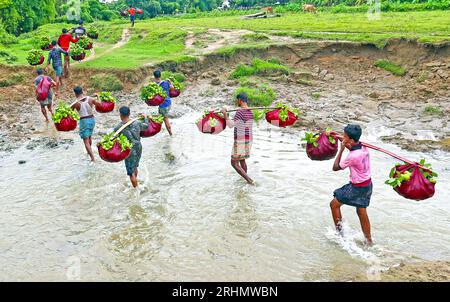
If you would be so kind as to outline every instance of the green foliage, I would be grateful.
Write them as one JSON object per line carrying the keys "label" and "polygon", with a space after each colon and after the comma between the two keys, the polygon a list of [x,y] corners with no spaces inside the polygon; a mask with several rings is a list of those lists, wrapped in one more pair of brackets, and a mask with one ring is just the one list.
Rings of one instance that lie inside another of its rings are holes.
{"label": "green foliage", "polygon": [[280,108],[279,115],[280,120],[284,122],[288,118],[288,114],[289,112],[293,113],[297,118],[299,114],[299,110],[296,108],[292,108],[287,104],[279,103],[278,102],[276,106],[278,110]]}
{"label": "green foliage", "polygon": [[76,43],[77,44],[72,45],[70,49],[70,55],[73,56],[78,56],[83,54],[84,52],[85,54],[85,50],[82,46],[81,48],[81,45]]}
{"label": "green foliage", "polygon": [[5,51],[1,50],[0,51],[0,62],[3,61],[9,64],[11,64],[17,61],[18,59],[17,57]]}
{"label": "green foliage", "polygon": [[113,74],[99,74],[91,77],[91,82],[92,87],[99,90],[112,91],[117,91],[122,90],[123,86],[121,81]]}
{"label": "green foliage", "polygon": [[317,139],[319,138],[319,134],[315,134],[311,132],[305,132],[305,137],[300,140],[305,141],[309,144],[311,144],[315,147],[318,147]]}
{"label": "green foliage", "polygon": [[267,61],[255,58],[252,62],[250,66],[248,65],[239,64],[229,77],[232,78],[238,78],[245,77],[253,75],[270,75],[278,73],[289,74],[289,69],[285,66],[281,64],[277,63],[273,61]]}
{"label": "green foliage", "polygon": [[389,71],[395,75],[400,76],[402,76],[406,74],[406,70],[402,67],[391,62],[387,60],[379,59],[381,60],[377,60],[374,64],[374,66],[385,69],[385,70]]}
{"label": "green foliage", "polygon": [[50,38],[47,36],[42,36],[36,39],[38,40],[35,42],[36,46],[37,47],[42,49],[50,46],[51,42]]}
{"label": "green foliage", "polygon": [[87,29],[87,33],[90,35],[97,36],[99,34],[99,30],[97,26],[95,24],[91,24]]}
{"label": "green foliage", "polygon": [[[394,188],[400,187],[403,182],[410,180],[414,167],[412,167],[400,174],[397,170],[397,166],[402,165],[398,162],[391,170],[389,175],[389,179],[384,182]],[[431,164],[426,164],[425,159],[421,159],[419,164],[429,170],[425,170],[421,168],[419,169],[423,176],[427,179],[434,184],[437,182],[438,173],[433,172]]]}
{"label": "green foliage", "polygon": [[167,79],[173,78],[177,81],[183,83],[181,82],[185,82],[186,78],[184,74],[178,72],[174,72],[164,71],[161,73],[161,77]]}
{"label": "green foliage", "polygon": [[150,99],[151,99],[157,95],[159,95],[165,98],[167,97],[166,93],[165,92],[162,88],[161,86],[154,82],[150,82],[147,86],[143,86],[140,91],[140,95],[142,100],[146,101]]}
{"label": "green foliage", "polygon": [[72,117],[72,118],[77,121],[81,119],[77,111],[71,108],[68,104],[64,102],[59,102],[58,107],[55,112],[52,116],[52,121],[53,119],[54,123],[58,123],[64,118],[68,117],[68,116]]}
{"label": "green foliage", "polygon": [[240,92],[245,92],[250,100],[249,104],[252,106],[268,106],[273,103],[276,97],[274,90],[266,84],[259,84],[258,86],[252,87],[240,86],[235,92],[235,98]]}
{"label": "green foliage", "polygon": [[12,74],[3,79],[0,79],[0,87],[5,87],[14,86],[12,85],[23,83],[25,79],[25,75],[21,73],[15,73],[17,74]]}
{"label": "green foliage", "polygon": [[[83,49],[87,49],[90,42],[91,44],[92,42],[88,37],[84,36],[82,36],[76,43],[76,45],[78,45]],[[73,49],[71,49],[71,54],[73,51]]]}
{"label": "green foliage", "polygon": [[242,38],[243,40],[254,41],[269,40],[269,37],[267,35],[260,33],[249,33],[251,34],[246,34],[242,35]]}
{"label": "green foliage", "polygon": [[149,116],[149,120],[150,119],[154,122],[160,124],[162,124],[164,121],[164,116],[160,114],[161,115],[153,116],[154,115]]}
{"label": "green foliage", "polygon": [[168,79],[172,84],[174,88],[174,89],[179,90],[180,90],[180,91],[184,89],[184,85],[177,81],[175,77],[169,77],[169,79]]}
{"label": "green foliage", "polygon": [[424,112],[428,114],[436,115],[440,115],[442,114],[442,110],[438,107],[432,106],[427,106],[426,108],[425,106]]}
{"label": "green foliage", "polygon": [[126,151],[127,149],[131,149],[133,145],[132,144],[124,134],[120,134],[117,138],[114,134],[114,132],[112,132],[112,133],[104,135],[100,143],[104,150],[108,151],[109,150],[113,147],[115,142],[118,141],[121,147],[122,152]]}
{"label": "green foliage", "polygon": [[321,97],[321,93],[319,92],[313,92],[312,95],[313,98],[318,99]]}
{"label": "green foliage", "polygon": [[26,58],[29,64],[33,65],[37,65],[39,63],[40,59],[43,55],[43,54],[42,50],[38,49],[31,49],[28,53],[27,58]]}
{"label": "green foliage", "polygon": [[113,96],[112,96],[111,92],[109,92],[103,91],[98,94],[100,101],[102,101],[116,103],[116,98]]}

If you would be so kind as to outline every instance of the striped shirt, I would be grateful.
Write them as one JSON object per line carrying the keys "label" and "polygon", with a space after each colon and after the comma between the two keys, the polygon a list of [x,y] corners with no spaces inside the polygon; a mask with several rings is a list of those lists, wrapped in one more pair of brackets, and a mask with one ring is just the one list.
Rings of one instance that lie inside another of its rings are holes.
{"label": "striped shirt", "polygon": [[252,111],[247,109],[239,109],[236,113],[233,120],[234,120],[235,124],[234,133],[234,139],[242,141],[243,140],[249,142],[253,140],[253,133],[252,129],[253,123],[253,119],[254,119]]}

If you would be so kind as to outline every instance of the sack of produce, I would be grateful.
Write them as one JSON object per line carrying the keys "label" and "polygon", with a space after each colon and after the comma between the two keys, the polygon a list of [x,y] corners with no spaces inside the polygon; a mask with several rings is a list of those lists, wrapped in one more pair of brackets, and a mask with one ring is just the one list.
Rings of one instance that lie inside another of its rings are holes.
{"label": "sack of produce", "polygon": [[96,26],[92,25],[87,29],[87,36],[92,39],[97,39],[98,37],[98,30]]}
{"label": "sack of produce", "polygon": [[131,151],[132,145],[129,141],[125,135],[121,134],[117,137],[114,137],[114,133],[111,133],[104,136],[103,137],[100,143],[97,144],[99,155],[102,159],[108,162],[119,162],[125,159],[130,155]]}
{"label": "sack of produce", "polygon": [[319,134],[315,134],[306,132],[305,134],[305,138],[301,139],[307,142],[306,151],[308,157],[312,160],[319,160],[319,161],[332,159],[336,156],[338,149],[337,137],[335,135],[329,134],[331,130],[327,129],[326,131]]}
{"label": "sack of produce", "polygon": [[201,118],[196,122],[198,128],[200,132],[210,134],[218,134],[223,131],[226,127],[226,120],[223,116],[222,113],[215,113],[212,111],[205,111],[205,112]]}
{"label": "sack of produce", "polygon": [[141,9],[137,9],[136,12],[138,14],[142,14],[143,12],[143,10]]}
{"label": "sack of produce", "polygon": [[174,88],[170,88],[169,93],[170,97],[174,98],[179,96],[181,92],[184,88],[183,84],[182,84],[173,77],[169,77],[169,81],[172,83],[173,87]]}
{"label": "sack of produce", "polygon": [[162,104],[167,96],[164,90],[157,83],[151,82],[146,86],[142,87],[140,91],[141,95],[141,99],[145,101],[148,106],[158,106]]}
{"label": "sack of produce", "polygon": [[74,44],[70,49],[69,53],[70,53],[72,59],[76,61],[80,61],[84,59],[85,57],[85,50],[78,44]]}
{"label": "sack of produce", "polygon": [[40,65],[44,62],[44,58],[42,50],[38,49],[33,49],[29,51],[26,58],[29,64],[34,66],[39,65]]}
{"label": "sack of produce", "polygon": [[75,43],[77,44],[82,48],[85,50],[89,50],[92,49],[93,45],[92,41],[90,41],[88,37],[83,36],[79,38],[79,40]]}
{"label": "sack of produce", "polygon": [[70,131],[74,130],[77,126],[77,121],[81,119],[77,111],[71,108],[70,106],[63,102],[58,103],[58,107],[55,112],[52,116],[52,119],[58,131]]}
{"label": "sack of produce", "polygon": [[[391,169],[389,178],[385,183],[392,186],[396,192],[407,199],[418,200],[424,200],[433,196],[435,192],[435,185],[438,177],[437,173],[433,172],[430,164],[426,164],[424,158],[417,164],[397,164]],[[427,168],[425,169],[421,168],[417,165]]]}
{"label": "sack of produce", "polygon": [[100,106],[96,105],[95,108],[97,112],[102,113],[107,113],[113,111],[115,106],[116,98],[110,94],[112,93],[110,92],[101,92],[97,95],[99,95],[99,100],[101,101],[101,105]]}
{"label": "sack of produce", "polygon": [[128,11],[126,10],[122,10],[121,12],[120,10],[120,15],[124,17],[128,16]]}
{"label": "sack of produce", "polygon": [[287,104],[282,104],[280,103],[276,105],[277,109],[270,111],[266,113],[266,121],[275,126],[281,127],[285,128],[284,127],[293,125],[296,121],[299,113],[297,109],[290,108]]}
{"label": "sack of produce", "polygon": [[159,115],[157,116],[149,116],[148,121],[148,128],[143,131],[140,132],[140,136],[143,137],[151,137],[157,134],[161,131],[162,125],[164,121],[164,117],[163,115]]}
{"label": "sack of produce", "polygon": [[40,36],[38,43],[40,48],[45,51],[48,50],[50,50],[52,47],[50,38],[47,36],[42,36],[41,38]]}

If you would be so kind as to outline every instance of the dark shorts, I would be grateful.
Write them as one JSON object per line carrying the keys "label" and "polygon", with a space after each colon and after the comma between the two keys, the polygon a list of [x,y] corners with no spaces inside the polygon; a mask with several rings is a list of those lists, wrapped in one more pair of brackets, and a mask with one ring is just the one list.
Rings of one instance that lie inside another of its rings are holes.
{"label": "dark shorts", "polygon": [[134,21],[135,19],[135,15],[130,15],[130,21]]}
{"label": "dark shorts", "polygon": [[140,160],[142,152],[142,145],[140,144],[134,144],[132,148],[132,150],[130,156],[125,159],[125,166],[127,171],[127,175],[130,176],[134,173],[135,170],[139,165]]}
{"label": "dark shorts", "polygon": [[334,190],[334,197],[341,203],[359,208],[365,208],[369,206],[370,200],[372,193],[373,185],[371,182],[368,186],[360,187],[354,186],[353,184],[349,183],[338,189]]}
{"label": "dark shorts", "polygon": [[168,107],[159,107],[158,110],[159,114],[163,115],[164,117],[168,117],[168,116],[170,109],[171,106],[166,106]]}

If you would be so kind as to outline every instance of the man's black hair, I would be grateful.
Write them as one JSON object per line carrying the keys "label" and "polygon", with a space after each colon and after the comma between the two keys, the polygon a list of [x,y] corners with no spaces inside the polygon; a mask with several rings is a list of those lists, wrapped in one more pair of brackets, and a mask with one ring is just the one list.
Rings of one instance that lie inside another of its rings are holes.
{"label": "man's black hair", "polygon": [[356,142],[359,142],[362,132],[362,130],[360,126],[355,124],[349,124],[344,128],[344,132],[348,135],[348,137],[352,139]]}
{"label": "man's black hair", "polygon": [[36,70],[36,71],[38,75],[42,75],[43,73],[43,69],[39,68]]}
{"label": "man's black hair", "polygon": [[120,115],[125,116],[129,116],[130,114],[130,108],[126,106],[122,106],[122,108],[121,106],[119,110],[120,114]]}
{"label": "man's black hair", "polygon": [[83,92],[83,90],[81,86],[76,86],[73,91],[75,91],[73,92],[77,95],[81,95]]}
{"label": "man's black hair", "polygon": [[161,71],[159,70],[155,70],[153,74],[155,78],[161,78]]}
{"label": "man's black hair", "polygon": [[57,45],[57,41],[55,40],[54,39],[51,43],[52,46],[56,46]]}
{"label": "man's black hair", "polygon": [[240,100],[246,103],[248,103],[248,97],[246,93],[244,92],[242,92],[238,94],[236,98],[238,100]]}
{"label": "man's black hair", "polygon": [[63,32],[64,34],[68,32],[69,31],[65,28],[63,28],[62,30],[62,34]]}

